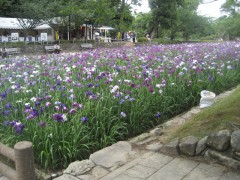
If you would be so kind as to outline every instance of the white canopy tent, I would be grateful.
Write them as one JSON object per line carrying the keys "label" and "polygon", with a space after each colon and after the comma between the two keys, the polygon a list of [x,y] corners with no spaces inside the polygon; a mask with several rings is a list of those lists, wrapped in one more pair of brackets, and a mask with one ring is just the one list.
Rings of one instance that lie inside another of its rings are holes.
{"label": "white canopy tent", "polygon": [[105,40],[108,39],[106,35],[109,30],[113,30],[116,29],[108,26],[102,26],[98,28],[95,29],[104,30],[105,32]]}
{"label": "white canopy tent", "polygon": [[[24,28],[20,25],[18,20],[16,19],[18,18],[10,18],[0,17],[0,29],[22,29]],[[47,24],[43,24],[41,25],[40,25],[33,29],[50,29],[51,27]]]}
{"label": "white canopy tent", "polygon": [[[44,23],[40,25],[35,27],[32,31],[32,34],[28,35],[30,36],[25,37],[22,35],[20,34],[22,33],[24,29],[20,24],[17,18],[12,18],[0,17],[0,42],[6,42],[13,41],[11,42],[24,41],[42,41],[43,39],[43,35],[48,37],[44,39],[53,40],[52,29],[48,24]],[[26,22],[26,26],[28,26],[28,20],[22,19]],[[37,32],[39,34],[34,34]],[[52,32],[48,34],[47,32]]]}

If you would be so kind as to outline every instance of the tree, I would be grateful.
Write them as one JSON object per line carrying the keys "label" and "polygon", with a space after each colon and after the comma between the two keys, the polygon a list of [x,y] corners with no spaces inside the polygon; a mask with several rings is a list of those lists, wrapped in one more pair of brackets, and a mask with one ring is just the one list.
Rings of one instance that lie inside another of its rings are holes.
{"label": "tree", "polygon": [[151,33],[152,35],[150,36],[154,36],[155,33],[156,35],[157,38],[158,36],[158,27],[169,29],[174,27],[176,25],[177,19],[177,9],[182,5],[183,1],[184,0],[149,0],[149,6],[151,10],[152,14],[153,21]]}
{"label": "tree", "polygon": [[217,19],[216,24],[217,30],[219,37],[226,39],[234,39],[238,37],[240,37],[240,4],[239,0],[226,0],[226,2],[222,5],[221,9],[225,12],[228,13],[228,16],[224,16]]}
{"label": "tree", "polygon": [[226,1],[221,7],[222,11],[229,13],[231,15],[235,15],[235,14],[240,12],[240,1],[238,0],[226,0]]}
{"label": "tree", "polygon": [[240,37],[240,14],[236,14],[233,16],[224,16],[217,19],[216,23],[216,27],[218,34],[219,38],[228,39],[232,40]]}
{"label": "tree", "polygon": [[185,0],[183,4],[178,10],[179,23],[178,30],[180,30],[182,32],[183,38],[188,41],[191,35],[206,36],[210,35],[210,34],[214,33],[214,31],[212,27],[210,19],[202,16],[197,15],[197,9],[200,2],[199,0]]}
{"label": "tree", "polygon": [[141,13],[137,14],[137,15],[134,20],[132,24],[132,29],[136,30],[138,33],[138,37],[142,37],[147,35],[145,34],[150,34],[151,29],[150,24],[152,24],[152,17],[150,12],[148,13]]}
{"label": "tree", "polygon": [[0,16],[3,17],[9,17],[9,10],[11,13],[12,9],[11,11],[12,8],[13,0],[1,0],[0,3],[0,8],[1,6],[0,11]]}

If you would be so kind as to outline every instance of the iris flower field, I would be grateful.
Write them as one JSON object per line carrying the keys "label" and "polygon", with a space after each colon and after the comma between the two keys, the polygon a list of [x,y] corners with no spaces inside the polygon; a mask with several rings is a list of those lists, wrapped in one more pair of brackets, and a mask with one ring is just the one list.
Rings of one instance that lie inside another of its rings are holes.
{"label": "iris flower field", "polygon": [[88,158],[90,154],[117,141],[126,139],[142,133],[174,116],[191,108],[199,103],[201,90],[210,90],[217,94],[240,84],[240,42],[215,42],[213,43],[203,43],[168,45],[162,45],[127,47],[106,49],[104,48],[74,53],[53,54],[33,57],[14,57],[0,61],[0,130],[1,142],[12,147],[16,142],[24,140],[31,141],[34,146],[35,163],[46,169],[54,169],[66,167],[71,162]]}

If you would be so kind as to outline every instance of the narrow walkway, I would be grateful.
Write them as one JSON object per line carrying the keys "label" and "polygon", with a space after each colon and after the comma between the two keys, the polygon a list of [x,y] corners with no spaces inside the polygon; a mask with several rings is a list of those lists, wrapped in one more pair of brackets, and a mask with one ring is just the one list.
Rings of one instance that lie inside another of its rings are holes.
{"label": "narrow walkway", "polygon": [[217,180],[239,180],[240,176],[233,172],[229,172],[225,167],[219,165],[213,164],[209,164],[196,162],[191,160],[184,159],[177,157],[174,158],[169,156],[164,155],[159,153],[148,152],[141,157],[140,157],[132,161],[100,179],[103,180],[145,180],[143,179],[150,180],[202,180],[206,179]]}

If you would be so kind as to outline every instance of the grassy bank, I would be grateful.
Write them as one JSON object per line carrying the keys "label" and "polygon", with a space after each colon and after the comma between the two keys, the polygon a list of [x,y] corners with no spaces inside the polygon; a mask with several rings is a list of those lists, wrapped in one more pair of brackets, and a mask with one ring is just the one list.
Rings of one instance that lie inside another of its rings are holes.
{"label": "grassy bank", "polygon": [[220,130],[227,129],[231,131],[240,128],[240,110],[239,112],[240,103],[239,98],[240,100],[240,87],[238,86],[231,95],[222,99],[217,102],[212,106],[205,109],[201,112],[199,113],[187,122],[182,126],[180,127],[170,135],[168,141],[170,141],[175,138],[182,138],[191,135],[195,136],[199,138],[203,137],[210,134],[211,132],[215,132]]}

